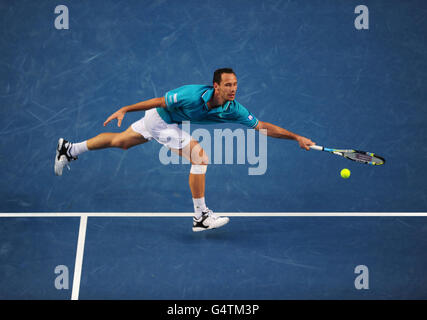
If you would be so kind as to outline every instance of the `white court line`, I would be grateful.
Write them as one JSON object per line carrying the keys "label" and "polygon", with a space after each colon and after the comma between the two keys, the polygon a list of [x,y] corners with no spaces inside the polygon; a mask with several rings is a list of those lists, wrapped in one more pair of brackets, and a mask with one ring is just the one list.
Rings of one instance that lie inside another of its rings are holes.
{"label": "white court line", "polygon": [[[240,213],[232,212],[216,212],[217,214],[232,217],[386,217],[401,216],[416,217],[427,216],[427,212],[263,212],[251,212],[247,213],[239,212]],[[193,213],[160,213],[154,212],[126,212],[122,213],[114,212],[109,212],[105,213],[99,212],[83,212],[59,213],[54,212],[50,213],[0,213],[0,218],[5,217],[83,217],[81,216],[90,217],[168,217],[192,217]]]}
{"label": "white court line", "polygon": [[81,277],[82,268],[84,252],[85,239],[87,226],[87,215],[81,215],[78,239],[76,256],[75,263],[73,283],[71,299],[74,300],[78,300],[79,296],[79,293]]}

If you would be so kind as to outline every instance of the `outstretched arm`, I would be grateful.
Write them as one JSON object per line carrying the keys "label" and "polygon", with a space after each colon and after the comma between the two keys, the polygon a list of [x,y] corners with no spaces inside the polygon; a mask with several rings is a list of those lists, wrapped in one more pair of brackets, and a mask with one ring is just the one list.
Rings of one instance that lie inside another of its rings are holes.
{"label": "outstretched arm", "polygon": [[261,130],[262,129],[267,130],[267,136],[275,137],[275,138],[295,140],[298,142],[301,148],[308,150],[310,149],[309,146],[314,145],[316,144],[309,139],[289,131],[273,124],[266,122],[259,121],[258,125],[254,128],[257,130]]}
{"label": "outstretched arm", "polygon": [[104,122],[104,126],[106,126],[111,120],[116,119],[118,120],[118,126],[119,128],[126,112],[143,111],[158,107],[162,107],[162,108],[166,107],[165,99],[166,98],[163,97],[159,98],[155,98],[148,100],[143,101],[135,104],[123,107],[108,117],[106,121]]}

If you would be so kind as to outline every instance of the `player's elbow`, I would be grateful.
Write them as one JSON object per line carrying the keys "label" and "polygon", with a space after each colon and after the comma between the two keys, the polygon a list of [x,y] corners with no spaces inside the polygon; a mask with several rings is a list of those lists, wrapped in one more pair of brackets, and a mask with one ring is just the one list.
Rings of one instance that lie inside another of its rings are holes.
{"label": "player's elbow", "polygon": [[268,125],[270,124],[266,122],[259,121],[256,127],[255,128],[255,129],[264,134],[268,135],[268,130],[272,129],[270,128],[272,127]]}
{"label": "player's elbow", "polygon": [[253,129],[258,130],[264,129],[264,123],[262,121],[258,121],[258,123],[256,127]]}

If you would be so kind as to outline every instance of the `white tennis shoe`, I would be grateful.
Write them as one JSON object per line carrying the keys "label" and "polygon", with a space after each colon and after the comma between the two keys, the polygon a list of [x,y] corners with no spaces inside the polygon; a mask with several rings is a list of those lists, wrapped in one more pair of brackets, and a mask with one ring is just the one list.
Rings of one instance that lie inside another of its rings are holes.
{"label": "white tennis shoe", "polygon": [[56,152],[54,168],[55,175],[60,176],[61,176],[64,168],[66,165],[70,171],[70,168],[69,163],[73,160],[77,160],[77,157],[73,157],[69,154],[72,144],[72,143],[65,140],[66,139],[60,138],[58,141]]}
{"label": "white tennis shoe", "polygon": [[202,213],[202,215],[199,219],[193,218],[193,231],[196,232],[205,231],[205,230],[218,228],[223,226],[229,222],[229,218],[227,217],[221,217],[215,214],[214,214],[212,210],[207,209],[207,211]]}

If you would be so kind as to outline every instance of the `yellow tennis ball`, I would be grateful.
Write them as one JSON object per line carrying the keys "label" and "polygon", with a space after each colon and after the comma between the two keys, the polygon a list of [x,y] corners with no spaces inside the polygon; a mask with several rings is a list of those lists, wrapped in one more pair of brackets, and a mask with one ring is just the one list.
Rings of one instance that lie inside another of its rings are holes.
{"label": "yellow tennis ball", "polygon": [[345,168],[346,169],[342,169],[340,173],[342,178],[346,179],[350,177],[351,173],[349,169]]}

